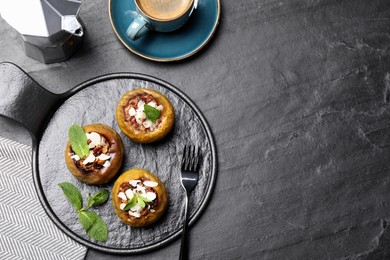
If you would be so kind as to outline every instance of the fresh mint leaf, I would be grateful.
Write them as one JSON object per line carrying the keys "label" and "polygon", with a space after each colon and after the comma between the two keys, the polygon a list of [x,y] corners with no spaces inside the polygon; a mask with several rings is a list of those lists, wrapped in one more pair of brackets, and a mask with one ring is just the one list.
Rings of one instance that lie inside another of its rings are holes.
{"label": "fresh mint leaf", "polygon": [[79,211],[82,207],[83,205],[82,196],[79,190],[72,184],[68,182],[63,182],[58,184],[61,188],[63,192],[67,198],[71,203],[76,210]]}
{"label": "fresh mint leaf", "polygon": [[142,196],[138,196],[137,202],[138,204],[141,208],[145,208],[146,205],[144,201],[141,197]]}
{"label": "fresh mint leaf", "polygon": [[125,211],[131,210],[129,209],[131,208],[137,204],[138,199],[137,194],[134,194],[133,198],[129,201],[123,209]]}
{"label": "fresh mint leaf", "polygon": [[69,128],[68,134],[72,150],[81,158],[83,158],[89,155],[89,147],[87,142],[87,138],[86,134],[82,128],[82,127],[79,126],[75,124]]}
{"label": "fresh mint leaf", "polygon": [[154,123],[156,123],[157,119],[161,116],[161,111],[147,104],[145,104],[144,107],[144,111],[146,115],[147,118]]}
{"label": "fresh mint leaf", "polygon": [[81,224],[84,228],[89,236],[95,240],[103,242],[107,240],[108,235],[108,231],[107,227],[105,223],[95,212],[87,211],[82,211],[78,213],[78,217]]}
{"label": "fresh mint leaf", "polygon": [[94,201],[91,195],[89,194],[91,193],[88,193],[87,200],[88,207],[92,206],[94,202]]}
{"label": "fresh mint leaf", "polygon": [[123,209],[124,211],[128,211],[129,210],[137,204],[142,208],[145,208],[147,203],[152,201],[143,196],[139,194],[135,193],[133,197],[126,205]]}
{"label": "fresh mint leaf", "polygon": [[105,189],[101,189],[103,190],[100,190],[91,197],[89,194],[88,201],[88,205],[91,207],[103,204],[104,203],[108,200],[109,196],[109,191]]}
{"label": "fresh mint leaf", "polygon": [[151,202],[152,202],[152,201],[141,195],[138,196],[146,203]]}

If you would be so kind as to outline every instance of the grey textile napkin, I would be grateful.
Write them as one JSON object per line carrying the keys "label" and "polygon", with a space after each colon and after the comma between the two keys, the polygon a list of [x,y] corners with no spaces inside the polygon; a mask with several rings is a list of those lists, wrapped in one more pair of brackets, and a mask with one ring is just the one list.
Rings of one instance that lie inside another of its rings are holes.
{"label": "grey textile napkin", "polygon": [[84,259],[87,251],[86,247],[79,244],[72,240],[64,234],[53,224],[44,211],[39,201],[34,187],[32,175],[31,160],[32,151],[31,147],[0,137],[0,259],[70,259],[75,260],[80,259]]}

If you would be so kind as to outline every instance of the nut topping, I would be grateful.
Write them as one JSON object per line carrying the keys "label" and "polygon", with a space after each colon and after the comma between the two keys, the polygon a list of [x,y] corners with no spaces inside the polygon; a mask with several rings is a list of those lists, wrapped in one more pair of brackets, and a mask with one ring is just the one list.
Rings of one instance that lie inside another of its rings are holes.
{"label": "nut topping", "polygon": [[81,171],[85,173],[110,166],[111,165],[110,161],[111,157],[109,154],[110,150],[110,144],[105,137],[95,132],[87,133],[87,137],[88,141],[87,142],[90,149],[90,153],[86,158],[82,159],[74,153],[71,157],[76,165]]}
{"label": "nut topping", "polygon": [[163,105],[158,105],[156,101],[153,96],[147,93],[141,93],[143,94],[138,94],[134,96],[129,100],[127,104],[123,109],[125,117],[125,121],[129,123],[133,129],[142,132],[147,133],[153,131],[159,127],[159,124],[163,121],[160,117],[154,124],[151,120],[147,119],[144,109],[145,104],[146,104],[161,111],[163,110]]}

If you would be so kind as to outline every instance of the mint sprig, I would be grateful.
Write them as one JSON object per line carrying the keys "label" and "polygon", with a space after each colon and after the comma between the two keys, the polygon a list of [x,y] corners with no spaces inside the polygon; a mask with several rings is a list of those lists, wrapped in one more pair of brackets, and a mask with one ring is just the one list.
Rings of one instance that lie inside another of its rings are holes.
{"label": "mint sprig", "polygon": [[151,202],[153,202],[152,201],[141,195],[137,193],[135,193],[131,200],[127,203],[123,209],[124,211],[128,211],[129,210],[137,204],[142,208],[144,208],[146,207],[146,203]]}
{"label": "mint sprig", "polygon": [[137,200],[137,204],[142,208],[145,208],[146,204],[141,197],[142,196],[138,196]]}
{"label": "mint sprig", "polygon": [[95,240],[103,242],[107,240],[108,235],[108,231],[107,227],[105,223],[96,213],[91,211],[87,211],[88,208],[100,205],[104,203],[108,200],[109,196],[109,191],[104,189],[99,191],[91,196],[88,192],[87,202],[87,206],[83,207],[83,202],[81,193],[77,187],[72,184],[68,182],[63,182],[58,184],[60,186],[68,200],[69,200],[78,213],[78,217],[81,224],[86,231],[89,236]]}
{"label": "mint sprig", "polygon": [[87,157],[89,154],[89,147],[87,141],[88,140],[86,134],[81,126],[74,124],[69,128],[68,133],[69,138],[72,150],[81,158]]}
{"label": "mint sprig", "polygon": [[144,107],[144,111],[146,115],[147,118],[154,123],[156,123],[157,119],[160,118],[161,114],[160,110],[157,109],[147,104],[145,104]]}
{"label": "mint sprig", "polygon": [[138,199],[137,196],[137,194],[134,194],[134,195],[131,200],[127,203],[123,209],[125,211],[131,210],[129,209],[133,207],[137,204]]}
{"label": "mint sprig", "polygon": [[141,195],[138,196],[146,203],[149,202],[153,202],[152,201]]}
{"label": "mint sprig", "polygon": [[79,190],[72,184],[68,182],[64,182],[58,184],[67,198],[71,203],[73,206],[77,211],[81,210],[83,205],[82,196]]}
{"label": "mint sprig", "polygon": [[103,189],[99,191],[92,196],[88,193],[87,202],[88,202],[88,206],[91,207],[100,205],[104,203],[108,200],[109,196],[109,191],[105,189]]}
{"label": "mint sprig", "polygon": [[107,240],[108,235],[108,231],[107,227],[105,223],[95,212],[87,211],[81,211],[79,212],[78,213],[78,217],[81,224],[84,228],[89,236],[95,240],[103,242]]}

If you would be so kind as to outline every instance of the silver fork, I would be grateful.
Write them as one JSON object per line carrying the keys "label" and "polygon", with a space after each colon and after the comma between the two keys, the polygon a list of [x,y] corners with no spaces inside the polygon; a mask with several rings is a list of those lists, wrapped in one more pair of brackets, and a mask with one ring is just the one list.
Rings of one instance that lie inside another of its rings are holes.
{"label": "silver fork", "polygon": [[197,184],[199,178],[198,173],[198,169],[199,159],[200,155],[199,148],[195,146],[185,146],[183,152],[181,164],[181,183],[186,193],[184,214],[183,231],[181,240],[180,255],[180,260],[188,259],[188,237],[187,233],[188,225],[188,208],[189,198],[190,194]]}

